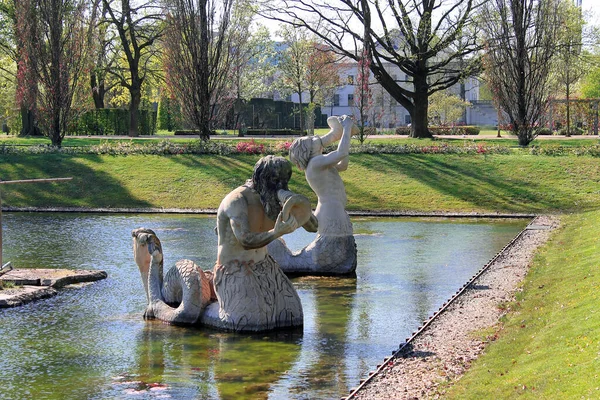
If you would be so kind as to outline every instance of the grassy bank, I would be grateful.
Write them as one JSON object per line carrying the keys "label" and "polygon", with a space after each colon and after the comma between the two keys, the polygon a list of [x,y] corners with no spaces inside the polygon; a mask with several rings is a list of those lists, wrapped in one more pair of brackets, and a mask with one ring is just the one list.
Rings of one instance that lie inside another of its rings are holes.
{"label": "grassy bank", "polygon": [[600,251],[600,211],[564,216],[562,228],[537,255],[516,301],[508,305],[512,311],[502,322],[499,338],[449,392],[447,397],[454,399],[507,399],[511,398],[544,399],[600,398],[600,312],[597,307],[600,290]]}
{"label": "grassy bank", "polygon": [[[348,210],[470,211],[481,212],[558,212],[596,209],[600,204],[600,163],[593,157],[564,157],[509,155],[352,154],[349,170],[342,174],[348,194]],[[50,184],[3,185],[2,190],[3,205],[13,206],[126,207],[202,208],[216,208],[224,196],[251,176],[253,165],[260,156],[246,155],[225,156],[185,154],[168,156],[142,155],[114,156],[108,155],[15,154],[1,156],[0,178],[6,180],[73,176],[73,181]],[[300,171],[294,169],[291,185],[292,190],[307,195],[314,203],[316,199]]]}

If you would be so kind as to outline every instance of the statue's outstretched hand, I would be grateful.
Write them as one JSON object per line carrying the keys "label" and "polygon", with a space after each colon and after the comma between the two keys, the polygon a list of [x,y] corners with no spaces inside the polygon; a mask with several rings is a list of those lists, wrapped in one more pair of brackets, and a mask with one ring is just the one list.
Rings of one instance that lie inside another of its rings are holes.
{"label": "statue's outstretched hand", "polygon": [[298,223],[295,217],[290,214],[288,219],[284,221],[283,219],[283,215],[280,211],[275,224],[274,230],[277,236],[282,236],[282,235],[290,233],[294,231],[298,228]]}
{"label": "statue's outstretched hand", "polygon": [[354,122],[351,117],[347,115],[344,115],[340,117],[340,122],[343,128],[346,129],[351,129],[354,124]]}
{"label": "statue's outstretched hand", "polygon": [[327,119],[327,123],[331,129],[332,139],[333,137],[332,142],[336,142],[336,141],[340,140],[343,133],[343,128],[341,124],[340,119],[342,117],[335,116],[331,116]]}

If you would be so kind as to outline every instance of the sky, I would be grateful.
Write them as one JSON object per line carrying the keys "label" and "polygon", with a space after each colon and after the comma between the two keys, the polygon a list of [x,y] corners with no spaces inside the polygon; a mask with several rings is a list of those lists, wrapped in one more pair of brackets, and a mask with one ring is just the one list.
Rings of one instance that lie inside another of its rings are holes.
{"label": "sky", "polygon": [[582,7],[585,12],[590,12],[591,14],[590,23],[597,26],[600,26],[600,0],[582,0]]}

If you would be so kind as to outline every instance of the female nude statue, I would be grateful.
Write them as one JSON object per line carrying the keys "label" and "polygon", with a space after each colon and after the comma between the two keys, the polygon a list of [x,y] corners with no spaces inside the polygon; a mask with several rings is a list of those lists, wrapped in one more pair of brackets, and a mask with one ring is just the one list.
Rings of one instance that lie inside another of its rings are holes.
{"label": "female nude statue", "polygon": [[[318,224],[317,236],[314,241],[299,252],[293,253],[288,249],[283,240],[277,240],[268,245],[269,253],[275,258],[285,273],[292,275],[351,275],[355,273],[356,263],[356,246],[354,241],[352,224],[345,210],[347,199],[343,182],[338,172],[348,168],[350,142],[354,123],[348,116],[337,117],[333,116],[327,119],[331,129],[325,136],[309,136],[296,139],[290,148],[290,159],[300,170],[304,170],[307,181],[318,197],[318,202],[315,213]],[[337,149],[327,154],[323,154],[323,148],[339,140]]]}

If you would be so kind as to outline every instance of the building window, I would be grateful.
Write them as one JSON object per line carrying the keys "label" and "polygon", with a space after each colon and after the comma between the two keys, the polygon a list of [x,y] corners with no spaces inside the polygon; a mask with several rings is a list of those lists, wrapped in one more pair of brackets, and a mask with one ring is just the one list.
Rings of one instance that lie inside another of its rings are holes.
{"label": "building window", "polygon": [[348,75],[347,78],[347,84],[350,85],[354,85],[354,75]]}
{"label": "building window", "polygon": [[411,123],[411,118],[410,114],[406,114],[404,117],[405,123],[407,125]]}
{"label": "building window", "polygon": [[333,106],[339,106],[340,100],[340,95],[338,94],[334,94],[333,99]]}
{"label": "building window", "polygon": [[354,104],[354,94],[348,94],[348,106],[353,106]]}

